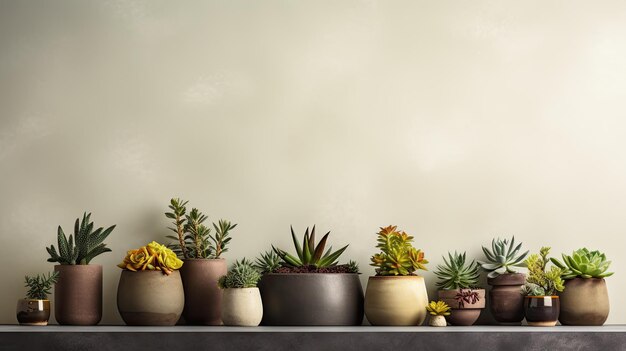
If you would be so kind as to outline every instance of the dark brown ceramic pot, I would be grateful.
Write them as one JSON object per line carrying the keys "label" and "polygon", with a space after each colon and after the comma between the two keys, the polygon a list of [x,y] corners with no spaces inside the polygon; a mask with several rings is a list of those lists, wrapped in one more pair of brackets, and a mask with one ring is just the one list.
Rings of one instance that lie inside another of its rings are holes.
{"label": "dark brown ceramic pot", "polygon": [[[451,307],[450,315],[446,316],[446,320],[452,325],[457,326],[469,326],[474,324],[479,317],[481,312],[485,307],[485,289],[458,289],[456,290],[439,290],[438,293],[439,299],[443,301]],[[475,292],[477,299],[470,301],[466,301],[460,298],[461,290]]]}
{"label": "dark brown ceramic pot", "polygon": [[500,323],[507,324],[520,324],[524,317],[524,297],[520,292],[522,287],[525,282],[525,274],[519,273],[502,274],[495,278],[488,278],[488,284],[492,287],[489,293],[489,300],[490,310],[495,320]]}
{"label": "dark brown ceramic pot", "polygon": [[55,271],[59,272],[58,281],[55,285],[55,318],[58,323],[62,325],[95,325],[100,322],[102,315],[102,265],[54,265]]}
{"label": "dark brown ceramic pot", "polygon": [[43,326],[47,325],[50,315],[50,300],[26,299],[21,299],[17,301],[17,306],[16,313],[19,324],[24,325],[32,325]]}
{"label": "dark brown ceramic pot", "polygon": [[524,299],[524,305],[525,315],[528,325],[533,326],[555,326],[559,317],[560,305],[560,300],[558,296],[526,296]]}
{"label": "dark brown ceramic pot", "polygon": [[186,324],[195,325],[222,325],[221,317],[222,291],[217,284],[218,279],[227,273],[227,265],[225,259],[186,259],[180,270],[184,290],[185,302],[183,314]]}
{"label": "dark brown ceramic pot", "polygon": [[559,293],[560,301],[560,308],[559,321],[564,325],[581,325],[598,326],[603,325],[608,317],[610,309],[608,292],[605,280],[596,278],[574,278],[565,282],[565,288],[563,292]]}
{"label": "dark brown ceramic pot", "polygon": [[364,296],[358,274],[350,273],[270,273],[263,276],[258,285],[261,294],[263,306],[263,314],[262,325],[293,325],[306,326],[361,325],[363,320],[364,312],[363,306]]}

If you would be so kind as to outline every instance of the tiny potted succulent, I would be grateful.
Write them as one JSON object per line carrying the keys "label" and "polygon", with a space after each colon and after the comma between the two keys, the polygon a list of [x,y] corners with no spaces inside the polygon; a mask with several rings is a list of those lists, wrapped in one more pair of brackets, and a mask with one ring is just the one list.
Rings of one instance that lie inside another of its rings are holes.
{"label": "tiny potted succulent", "polygon": [[381,251],[371,257],[371,265],[376,267],[376,276],[369,276],[365,298],[365,314],[371,325],[401,325],[412,326],[421,325],[426,317],[426,307],[429,301],[425,284],[424,278],[416,274],[416,270],[426,270],[427,261],[422,251],[412,246],[414,237],[392,225],[385,227],[381,227],[377,235],[377,247]]}
{"label": "tiny potted succulent", "polygon": [[279,248],[272,246],[273,253],[267,251],[256,261],[264,273],[258,285],[261,294],[264,312],[261,325],[361,325],[363,318],[363,293],[358,274],[358,266],[352,260],[347,264],[338,264],[339,257],[347,249],[347,245],[336,251],[331,248],[325,251],[326,245],[330,232],[326,233],[316,245],[315,239],[315,225],[311,231],[307,227],[301,244],[291,227],[291,234],[296,254],[292,255]]}
{"label": "tiny potted succulent", "polygon": [[145,246],[128,252],[122,263],[117,266],[123,269],[120,277],[117,294],[117,302],[118,310],[122,318],[127,325],[175,325],[181,315],[184,305],[184,295],[182,282],[179,271],[183,263],[174,252],[165,246],[153,241]]}
{"label": "tiny potted succulent", "polygon": [[450,316],[450,308],[444,301],[438,300],[440,301],[431,301],[426,307],[427,312],[430,314],[429,323],[430,326],[439,327],[443,327],[447,326],[447,322],[445,316]]}
{"label": "tiny potted succulent", "polygon": [[562,254],[563,262],[551,257],[552,262],[563,271],[561,277],[564,281],[565,290],[559,294],[560,298],[560,310],[559,321],[565,325],[603,325],[608,317],[610,307],[607,286],[604,278],[614,274],[607,271],[612,261],[607,260],[605,254],[598,251],[590,251],[584,247],[573,252],[571,256]]}
{"label": "tiny potted succulent", "polygon": [[518,267],[524,267],[524,260],[529,252],[520,253],[522,242],[516,245],[514,235],[510,240],[497,238],[492,240],[491,250],[483,246],[482,249],[487,261],[478,261],[482,268],[488,272],[488,284],[492,287],[489,293],[490,310],[495,320],[500,323],[513,324],[511,323],[519,324],[524,318],[523,297],[519,292],[520,288],[525,284],[525,274],[518,272]]}
{"label": "tiny potted succulent", "polygon": [[74,225],[74,233],[67,237],[62,228],[58,226],[57,234],[58,252],[54,245],[45,248],[50,256],[47,262],[55,262],[59,264],[54,266],[54,270],[59,272],[58,281],[55,285],[55,320],[62,325],[95,325],[100,322],[102,315],[102,265],[89,264],[93,259],[103,253],[111,251],[103,242],[114,229],[115,225],[109,227],[105,230],[101,227],[94,230],[94,223],[90,220],[91,214],[84,213],[82,219],[77,218]]}
{"label": "tiny potted succulent", "polygon": [[260,293],[257,284],[261,277],[261,273],[256,269],[252,263],[244,258],[240,261],[236,261],[231,267],[226,275],[222,276],[218,281],[219,287],[224,290],[222,300],[222,320],[225,326],[258,326],[262,319],[263,313],[263,307]]}
{"label": "tiny potted succulent", "polygon": [[[225,220],[219,220],[217,224],[213,223],[212,228],[204,224],[208,217],[195,207],[187,213],[187,202],[174,197],[169,204],[170,212],[166,212],[165,216],[172,220],[172,226],[168,228],[176,234],[166,237],[175,241],[169,245],[185,263],[181,270],[181,275],[184,287],[185,297],[184,319],[187,324],[202,325],[221,325],[221,308],[222,290],[217,287],[217,280],[228,272],[226,261],[222,256],[228,249],[228,245],[231,239],[229,232],[238,225]],[[214,229],[214,234],[210,233]]]}
{"label": "tiny potted succulent", "polygon": [[556,293],[564,291],[563,281],[561,278],[562,270],[556,266],[551,266],[548,271],[547,265],[550,261],[548,257],[550,249],[550,247],[542,247],[539,254],[532,254],[525,260],[528,270],[528,274],[526,282],[521,291],[524,296],[524,305],[525,315],[528,325],[533,326],[554,326],[559,318],[560,306],[560,300]]}
{"label": "tiny potted succulent", "polygon": [[34,325],[43,326],[47,325],[50,315],[50,302],[48,299],[52,285],[57,282],[58,272],[56,271],[47,275],[25,276],[25,285],[28,289],[26,298],[18,300],[17,305],[17,316],[18,322],[22,325]]}
{"label": "tiny potted succulent", "polygon": [[478,287],[478,280],[480,275],[478,263],[472,260],[470,264],[466,264],[466,252],[460,254],[456,252],[454,254],[448,253],[448,259],[444,258],[444,265],[438,265],[435,274],[439,280],[436,284],[440,289],[438,292],[439,298],[451,307],[451,313],[447,319],[452,325],[465,326],[473,325],[479,317],[482,309],[485,307],[485,290]]}

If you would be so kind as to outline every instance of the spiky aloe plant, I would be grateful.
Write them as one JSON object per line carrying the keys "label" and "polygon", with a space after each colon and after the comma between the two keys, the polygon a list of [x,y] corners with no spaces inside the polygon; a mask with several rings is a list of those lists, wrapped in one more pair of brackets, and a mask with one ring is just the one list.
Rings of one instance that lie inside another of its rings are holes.
{"label": "spiky aloe plant", "polygon": [[237,260],[231,267],[226,275],[219,278],[218,282],[218,286],[223,289],[228,288],[251,288],[256,286],[261,277],[261,273],[255,268],[251,261],[244,258],[240,261]]}
{"label": "spiky aloe plant", "polygon": [[516,247],[514,235],[509,242],[507,239],[492,239],[491,250],[483,246],[482,249],[488,261],[478,261],[478,262],[484,270],[489,272],[488,275],[489,278],[494,278],[502,274],[511,273],[516,273],[517,271],[514,267],[525,267],[524,260],[529,251],[519,254],[522,244],[520,242]]}
{"label": "spiky aloe plant", "polygon": [[450,315],[450,306],[445,303],[446,302],[439,300],[441,301],[432,301],[426,306],[426,310],[428,311],[430,315],[437,316],[446,316]]}
{"label": "spiky aloe plant", "polygon": [[563,271],[561,277],[566,280],[578,277],[583,278],[604,278],[613,275],[613,272],[607,272],[611,262],[607,260],[605,254],[596,250],[590,251],[586,248],[582,248],[573,252],[571,256],[564,254],[562,256],[564,263],[560,262],[558,259],[550,258],[551,262]]}
{"label": "spiky aloe plant", "polygon": [[468,289],[474,288],[478,285],[479,273],[479,266],[473,259],[470,264],[466,264],[466,253],[464,252],[460,254],[456,252],[452,254],[448,251],[448,260],[443,255],[444,265],[438,265],[435,274],[439,280],[436,284],[438,288],[445,290]]}
{"label": "spiky aloe plant", "polygon": [[254,265],[260,272],[264,274],[267,273],[271,273],[277,269],[282,266],[282,259],[272,250],[260,254],[260,256],[256,258],[256,261]]}
{"label": "spiky aloe plant", "polygon": [[419,249],[414,248],[412,244],[414,237],[409,235],[403,231],[397,230],[397,226],[381,227],[378,233],[377,243],[376,247],[382,251],[376,254],[371,257],[371,265],[376,267],[376,274],[384,276],[389,275],[401,275],[403,276],[412,274],[419,269],[423,270],[427,270],[425,265],[429,263],[424,257],[424,253]]}
{"label": "spiky aloe plant", "polygon": [[57,237],[58,245],[59,249],[58,254],[54,245],[45,248],[50,255],[47,262],[57,262],[64,265],[74,265],[78,264],[83,265],[89,264],[92,259],[103,253],[112,251],[103,242],[114,229],[117,226],[113,225],[105,230],[101,227],[93,231],[94,223],[90,221],[91,213],[87,214],[85,211],[81,222],[80,218],[76,219],[74,227],[74,234],[67,237],[60,226],[58,226]]}
{"label": "spiky aloe plant", "polygon": [[283,260],[285,265],[295,267],[301,267],[312,266],[318,268],[322,268],[336,265],[338,259],[348,246],[347,245],[338,250],[333,252],[331,246],[325,253],[324,251],[330,231],[324,235],[317,245],[315,243],[315,225],[309,234],[308,226],[305,232],[302,245],[301,245],[296,236],[291,226],[291,232],[293,243],[296,250],[297,257],[292,255],[281,249],[272,246],[274,252]]}
{"label": "spiky aloe plant", "polygon": [[33,276],[25,276],[25,285],[28,289],[27,294],[27,298],[29,299],[46,300],[48,296],[53,285],[57,282],[58,276],[58,271],[54,271],[56,272],[51,273]]}

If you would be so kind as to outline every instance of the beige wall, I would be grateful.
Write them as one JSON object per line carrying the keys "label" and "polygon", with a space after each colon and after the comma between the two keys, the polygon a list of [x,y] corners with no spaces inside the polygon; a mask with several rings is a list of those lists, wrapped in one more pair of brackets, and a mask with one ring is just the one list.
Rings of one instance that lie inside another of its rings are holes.
{"label": "beige wall", "polygon": [[469,255],[481,259],[480,248],[494,236],[516,234],[531,251],[548,244],[556,254],[585,246],[604,250],[613,261],[614,276],[608,280],[612,305],[609,323],[626,323],[626,303],[619,292],[624,291],[626,204],[626,1],[293,1],[0,1],[0,230],[2,234],[0,323],[15,323],[15,300],[24,295],[23,275],[52,269],[43,246],[54,243],[57,224],[69,228],[83,210],[92,211],[97,225],[119,225],[108,241],[113,251],[94,260],[105,267],[105,324],[121,323],[114,304],[119,270],[115,265],[128,249],[163,238],[167,221],[163,214],[170,196],[185,197],[216,220],[223,216],[239,223],[227,258],[253,257],[272,243],[288,248],[290,223],[300,232],[315,222],[320,230],[331,230],[334,246],[351,243],[343,258],[360,261],[364,283],[373,270],[368,264],[378,227],[394,223],[412,234],[431,262],[426,276],[430,293],[434,293],[433,269],[447,250],[467,250]]}

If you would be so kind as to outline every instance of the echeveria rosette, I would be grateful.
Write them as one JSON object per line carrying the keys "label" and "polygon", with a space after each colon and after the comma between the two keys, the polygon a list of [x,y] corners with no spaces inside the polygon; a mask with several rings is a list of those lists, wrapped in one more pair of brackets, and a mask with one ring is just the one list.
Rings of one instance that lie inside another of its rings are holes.
{"label": "echeveria rosette", "polygon": [[168,275],[174,271],[182,267],[183,261],[179,259],[175,253],[164,245],[158,243],[154,241],[140,248],[128,251],[127,254],[122,263],[118,264],[118,267],[132,271],[155,270],[159,270]]}
{"label": "echeveria rosette", "polygon": [[571,256],[562,254],[562,256],[564,263],[555,258],[551,258],[552,263],[562,270],[562,278],[567,280],[579,277],[584,279],[595,278],[601,279],[613,275],[613,272],[607,272],[611,262],[607,260],[605,254],[597,250],[590,251],[586,248],[582,248],[573,252]]}
{"label": "echeveria rosette", "polygon": [[523,243],[519,243],[516,247],[514,235],[510,241],[506,239],[492,239],[491,250],[483,246],[482,249],[488,261],[477,261],[483,269],[489,272],[488,275],[489,278],[495,278],[502,274],[513,273],[517,273],[516,267],[525,267],[525,263],[524,260],[528,253],[528,251],[518,255]]}

